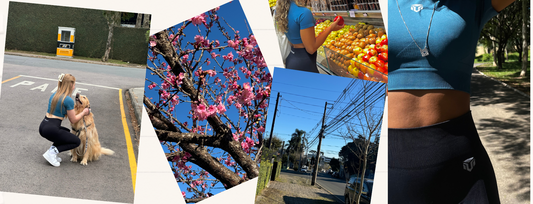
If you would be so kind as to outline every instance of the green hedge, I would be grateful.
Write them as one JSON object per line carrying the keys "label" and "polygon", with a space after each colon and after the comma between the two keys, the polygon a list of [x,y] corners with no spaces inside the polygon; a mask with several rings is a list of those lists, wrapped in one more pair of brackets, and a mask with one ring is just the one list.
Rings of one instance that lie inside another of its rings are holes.
{"label": "green hedge", "polygon": [[[56,53],[58,26],[76,28],[75,35],[74,55],[78,56],[96,58],[101,58],[104,54],[108,33],[107,23],[102,10],[98,10],[25,3],[13,2],[9,3],[8,23],[6,33],[6,49],[17,50]],[[112,52],[110,58],[135,63],[146,64],[147,52],[146,29],[116,27],[114,35]]]}
{"label": "green hedge", "polygon": [[279,176],[281,172],[282,166],[282,162],[280,161],[275,161],[273,164],[271,179],[273,181],[277,180],[277,179]]}
{"label": "green hedge", "polygon": [[270,159],[264,159],[262,158],[261,160],[259,174],[258,182],[257,186],[256,195],[257,195],[267,186],[269,182],[271,177],[272,167],[273,164],[271,163]]}

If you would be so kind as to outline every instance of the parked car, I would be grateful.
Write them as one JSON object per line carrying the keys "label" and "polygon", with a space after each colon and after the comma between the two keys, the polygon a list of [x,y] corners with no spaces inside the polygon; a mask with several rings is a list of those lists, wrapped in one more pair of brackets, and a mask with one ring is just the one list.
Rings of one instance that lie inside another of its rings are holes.
{"label": "parked car", "polygon": [[[351,176],[345,188],[345,194],[344,192],[345,202],[347,204],[352,204],[356,202],[353,199],[358,191],[359,187],[361,184],[361,178],[354,175],[355,176]],[[365,178],[363,184],[363,190],[360,201],[360,204],[370,204],[371,196],[372,195],[373,179],[371,179]]]}
{"label": "parked car", "polygon": [[300,171],[303,172],[307,172],[308,168],[307,170],[307,167],[303,166]]}

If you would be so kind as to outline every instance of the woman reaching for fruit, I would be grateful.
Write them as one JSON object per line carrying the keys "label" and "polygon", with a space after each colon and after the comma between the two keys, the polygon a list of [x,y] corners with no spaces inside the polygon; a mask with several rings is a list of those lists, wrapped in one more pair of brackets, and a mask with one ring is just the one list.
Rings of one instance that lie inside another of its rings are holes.
{"label": "woman reaching for fruit", "polygon": [[340,30],[344,25],[340,23],[341,19],[332,22],[330,26],[317,36],[315,38],[315,21],[311,11],[304,6],[307,0],[278,0],[277,2],[275,18],[278,30],[285,33],[291,45],[291,51],[286,60],[286,68],[304,71],[319,73],[316,63],[317,54],[316,51],[325,41],[328,35],[333,31]]}
{"label": "woman reaching for fruit", "polygon": [[388,199],[390,203],[500,203],[496,179],[490,159],[481,142],[470,112],[470,82],[477,42],[481,31],[485,23],[515,0],[472,0],[468,1],[450,0],[419,0],[415,1],[397,0],[388,0],[389,59],[388,104]]}

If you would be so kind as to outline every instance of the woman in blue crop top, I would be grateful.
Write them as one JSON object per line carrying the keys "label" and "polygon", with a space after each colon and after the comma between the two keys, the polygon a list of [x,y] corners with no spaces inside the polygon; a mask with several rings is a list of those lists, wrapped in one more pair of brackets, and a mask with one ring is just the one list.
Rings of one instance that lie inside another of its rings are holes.
{"label": "woman in blue crop top", "polygon": [[389,66],[388,105],[388,203],[500,203],[497,184],[492,164],[481,142],[470,112],[470,81],[476,46],[481,30],[487,21],[515,0],[418,0],[414,1],[398,0],[388,0]]}
{"label": "woman in blue crop top", "polygon": [[52,165],[56,167],[60,166],[61,159],[57,155],[58,153],[78,147],[80,145],[80,141],[78,137],[71,133],[69,129],[61,126],[62,121],[66,116],[72,124],[80,120],[84,116],[89,114],[89,109],[85,108],[82,113],[76,114],[74,109],[75,101],[70,97],[75,87],[75,77],[70,74],[61,74],[58,78],[58,89],[50,98],[47,112],[39,127],[39,131],[40,135],[53,143],[51,147],[42,156]]}
{"label": "woman in blue crop top", "polygon": [[304,71],[319,73],[316,64],[317,50],[325,41],[328,35],[333,31],[340,30],[343,26],[338,25],[338,21],[332,22],[331,25],[316,37],[314,28],[315,22],[311,11],[305,7],[307,0],[277,0],[275,19],[278,31],[285,33],[291,45],[291,51],[286,60],[286,68]]}

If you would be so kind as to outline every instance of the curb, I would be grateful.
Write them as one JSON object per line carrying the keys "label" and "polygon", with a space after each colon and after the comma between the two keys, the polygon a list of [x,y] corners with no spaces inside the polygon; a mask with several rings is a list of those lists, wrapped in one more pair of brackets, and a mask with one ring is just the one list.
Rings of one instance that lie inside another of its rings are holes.
{"label": "curb", "polygon": [[142,65],[134,65],[130,64],[130,65],[117,64],[105,62],[87,60],[75,59],[71,58],[59,57],[47,56],[35,54],[31,54],[14,52],[5,51],[5,53],[4,54],[17,56],[30,57],[48,59],[59,60],[77,62],[93,64],[105,65],[110,66],[126,67],[133,68],[143,69],[146,67]]}
{"label": "curb", "polygon": [[339,202],[345,204],[345,202],[340,199],[336,196],[334,195],[328,190],[322,186],[317,182],[315,183],[319,186],[321,186],[319,187],[323,189],[333,196],[338,200],[341,201]]}
{"label": "curb", "polygon": [[[134,109],[135,115],[136,118],[140,126],[142,115],[142,109],[144,106],[142,102],[142,98],[144,97],[144,88],[129,88],[128,91],[130,95],[131,102]],[[142,91],[139,90],[142,89]]]}
{"label": "curb", "polygon": [[501,84],[506,87],[511,89],[516,92],[528,98],[530,98],[530,95],[528,95],[525,93],[521,91],[516,89],[509,85],[503,82],[493,78],[487,75],[480,71],[475,67],[473,68],[482,75],[492,80]]}

